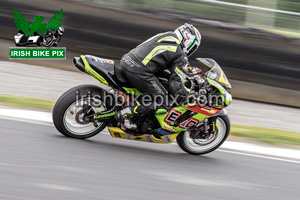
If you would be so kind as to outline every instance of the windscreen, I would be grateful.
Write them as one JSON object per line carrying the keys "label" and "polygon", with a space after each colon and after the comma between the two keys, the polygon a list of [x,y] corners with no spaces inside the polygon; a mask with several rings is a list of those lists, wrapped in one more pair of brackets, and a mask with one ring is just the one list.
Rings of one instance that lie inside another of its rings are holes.
{"label": "windscreen", "polygon": [[231,88],[231,85],[228,80],[225,74],[221,68],[216,62],[214,66],[211,70],[208,71],[208,75],[207,77],[229,88]]}
{"label": "windscreen", "polygon": [[207,72],[206,73],[208,78],[213,80],[228,88],[231,88],[231,86],[225,74],[221,68],[217,63],[217,62],[212,59],[208,58],[196,58],[197,61],[208,69],[210,70]]}

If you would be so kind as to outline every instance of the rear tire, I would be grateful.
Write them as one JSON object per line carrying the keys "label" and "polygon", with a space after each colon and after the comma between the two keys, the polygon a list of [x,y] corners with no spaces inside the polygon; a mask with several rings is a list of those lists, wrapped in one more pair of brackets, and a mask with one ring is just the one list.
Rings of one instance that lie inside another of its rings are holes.
{"label": "rear tire", "polygon": [[229,134],[230,130],[230,122],[229,118],[226,114],[225,116],[219,116],[216,120],[216,122],[220,124],[223,128],[218,129],[218,134],[217,132],[216,138],[209,143],[205,145],[202,146],[192,141],[193,140],[189,135],[188,131],[184,131],[180,133],[177,137],[177,142],[180,148],[184,151],[190,154],[195,155],[200,155],[209,153],[215,150],[220,147],[227,138]]}
{"label": "rear tire", "polygon": [[[107,93],[102,89],[93,85],[81,85],[76,87],[72,88],[63,94],[57,101],[53,109],[52,118],[53,118],[53,122],[56,128],[59,132],[65,136],[79,139],[83,139],[88,138],[94,136],[103,130],[107,126],[107,122],[102,122],[98,127],[94,127],[93,123],[88,123],[84,122],[80,123],[76,122],[79,120],[74,120],[70,119],[68,120],[67,115],[73,114],[76,119],[76,114],[80,113],[80,105],[78,102],[82,101],[84,105],[84,103],[89,100],[88,95],[92,96],[96,101],[100,104],[99,108],[103,107],[102,111],[112,108],[110,105],[101,104],[101,100],[103,103],[104,95]],[[77,129],[89,130],[82,133],[79,130],[77,133]],[[72,127],[70,122],[72,122],[76,127]],[[92,108],[94,109],[94,105]]]}

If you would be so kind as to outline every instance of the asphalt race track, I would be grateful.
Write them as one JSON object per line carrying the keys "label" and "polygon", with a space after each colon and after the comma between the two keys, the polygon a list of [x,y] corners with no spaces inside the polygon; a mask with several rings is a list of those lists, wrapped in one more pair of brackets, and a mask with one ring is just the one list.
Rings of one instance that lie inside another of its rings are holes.
{"label": "asphalt race track", "polygon": [[115,139],[106,134],[100,134],[88,140],[79,140],[67,138],[60,135],[53,126],[28,123],[1,119],[0,124],[1,135],[0,148],[0,199],[11,200],[37,200],[70,199],[74,200],[91,199],[115,200],[120,199],[124,200],[161,199],[203,199],[207,200],[228,199],[259,199],[263,200],[272,199],[298,200],[300,195],[299,186],[300,176],[299,163],[262,158],[219,151],[214,152],[205,156],[192,156],[181,151],[177,145],[162,145]]}

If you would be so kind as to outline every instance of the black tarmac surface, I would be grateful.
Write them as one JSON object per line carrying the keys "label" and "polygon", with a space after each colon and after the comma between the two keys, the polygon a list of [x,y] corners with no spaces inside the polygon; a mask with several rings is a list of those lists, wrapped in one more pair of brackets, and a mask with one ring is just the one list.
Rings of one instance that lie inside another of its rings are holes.
{"label": "black tarmac surface", "polygon": [[53,126],[40,125],[1,119],[0,124],[0,133],[1,137],[0,144],[0,199],[11,200],[35,200],[71,199],[75,200],[92,199],[114,200],[119,199],[125,200],[160,199],[199,199],[212,200],[239,199],[248,200],[259,199],[263,200],[274,199],[298,200],[300,195],[299,186],[300,178],[299,163],[294,163],[236,154],[217,151],[204,156],[192,156],[181,151],[177,145],[152,144],[111,138],[108,134],[100,134],[88,140],[79,140],[67,138],[60,135]]}

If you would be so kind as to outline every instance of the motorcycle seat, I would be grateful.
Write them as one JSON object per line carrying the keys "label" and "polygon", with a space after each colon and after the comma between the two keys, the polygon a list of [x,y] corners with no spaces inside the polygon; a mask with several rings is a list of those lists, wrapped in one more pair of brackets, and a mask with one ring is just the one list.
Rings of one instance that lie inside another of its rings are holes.
{"label": "motorcycle seat", "polygon": [[115,65],[114,68],[115,75],[120,83],[124,83],[128,82],[126,78],[124,77],[120,68]]}
{"label": "motorcycle seat", "polygon": [[129,83],[127,79],[122,73],[121,69],[117,66],[115,64],[114,69],[114,75],[116,76],[114,76],[116,80],[122,87],[133,88],[133,86]]}

